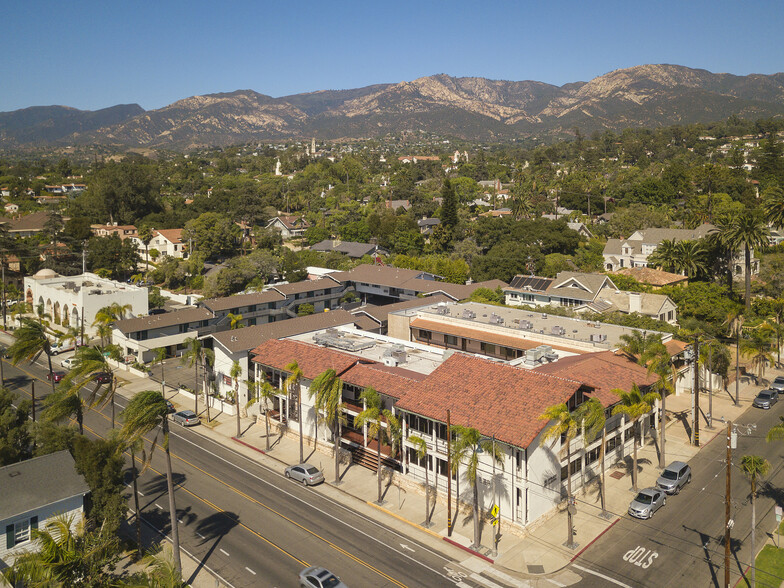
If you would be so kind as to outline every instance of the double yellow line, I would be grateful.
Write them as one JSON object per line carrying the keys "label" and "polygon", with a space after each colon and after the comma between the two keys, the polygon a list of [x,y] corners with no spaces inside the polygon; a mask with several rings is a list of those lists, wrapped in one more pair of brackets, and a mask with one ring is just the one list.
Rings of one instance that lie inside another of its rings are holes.
{"label": "double yellow line", "polygon": [[[333,542],[309,529],[285,515],[208,472],[196,465],[172,452],[171,456],[195,469],[233,491],[237,495],[258,505],[325,543],[340,553],[371,571],[372,571],[401,588],[407,588],[405,585],[372,565],[342,548]],[[298,558],[294,555],[241,522],[232,518],[237,524],[282,553],[290,557],[305,567],[310,566],[307,562]],[[227,512],[212,502],[194,493],[182,485],[178,485],[179,488],[219,513],[224,514],[228,517]],[[32,378],[44,382],[43,379],[18,366],[13,366]],[[84,425],[85,430],[100,438],[105,438],[89,427]],[[166,476],[151,466],[148,468],[160,476]],[[96,413],[106,420],[111,420],[100,411],[95,410]],[[30,397],[32,395],[22,388],[18,388]]]}

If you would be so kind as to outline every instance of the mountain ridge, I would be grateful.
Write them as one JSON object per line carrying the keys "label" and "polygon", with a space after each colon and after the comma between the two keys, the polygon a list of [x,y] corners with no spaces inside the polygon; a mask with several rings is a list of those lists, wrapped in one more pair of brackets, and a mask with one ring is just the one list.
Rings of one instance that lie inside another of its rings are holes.
{"label": "mountain ridge", "polygon": [[649,64],[614,70],[585,82],[571,82],[560,86],[532,80],[514,81],[472,77],[453,77],[443,73],[395,83],[376,84],[354,89],[316,91],[275,98],[249,89],[187,97],[162,108],[146,111],[137,105],[120,105],[92,112],[60,107],[36,107],[0,114],[0,148],[43,143],[104,144],[120,146],[183,149],[248,142],[299,139],[314,137],[324,140],[347,138],[373,138],[415,129],[440,135],[477,140],[506,140],[515,138],[555,136],[577,126],[584,132],[608,129],[617,131],[629,126],[656,126],[719,121],[733,114],[752,119],[784,116],[784,73],[740,76],[669,64]]}

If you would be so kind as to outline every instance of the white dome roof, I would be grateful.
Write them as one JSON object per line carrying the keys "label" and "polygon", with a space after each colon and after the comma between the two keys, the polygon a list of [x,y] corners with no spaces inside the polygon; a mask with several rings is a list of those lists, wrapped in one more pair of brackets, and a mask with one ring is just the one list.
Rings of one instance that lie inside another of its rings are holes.
{"label": "white dome roof", "polygon": [[53,270],[48,268],[39,270],[36,274],[34,274],[33,278],[38,279],[52,278],[59,277],[59,274]]}

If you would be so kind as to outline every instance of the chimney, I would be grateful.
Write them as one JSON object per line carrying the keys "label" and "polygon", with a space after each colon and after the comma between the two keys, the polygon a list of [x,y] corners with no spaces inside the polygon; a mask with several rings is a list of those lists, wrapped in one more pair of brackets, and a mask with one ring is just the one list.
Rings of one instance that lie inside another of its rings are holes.
{"label": "chimney", "polygon": [[631,313],[635,312],[640,313],[641,311],[641,293],[637,292],[629,292],[629,312]]}

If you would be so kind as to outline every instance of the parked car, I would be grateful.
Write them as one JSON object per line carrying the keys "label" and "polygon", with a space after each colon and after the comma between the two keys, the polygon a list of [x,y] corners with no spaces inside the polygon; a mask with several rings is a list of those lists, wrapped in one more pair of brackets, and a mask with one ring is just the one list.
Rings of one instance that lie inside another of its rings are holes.
{"label": "parked car", "polygon": [[74,350],[74,344],[67,345],[64,343],[50,343],[50,350],[52,355],[56,355],[64,352]]}
{"label": "parked car", "polygon": [[107,384],[111,383],[112,379],[112,374],[108,372],[97,372],[93,374],[93,380],[100,384]]}
{"label": "parked car", "polygon": [[649,519],[654,515],[657,510],[666,504],[666,495],[663,490],[656,488],[647,488],[638,492],[635,498],[631,501],[628,512],[631,516],[642,519]]}
{"label": "parked car", "polygon": [[175,413],[172,418],[174,422],[179,424],[183,426],[194,426],[200,424],[200,419],[196,413],[191,410],[186,410]]}
{"label": "parked car", "polygon": [[149,310],[148,315],[156,315],[163,314],[167,312],[165,309],[161,308],[154,308]]}
{"label": "parked car", "polygon": [[171,414],[176,412],[176,410],[172,402],[168,400],[165,400],[167,407],[167,414]]}
{"label": "parked car", "polygon": [[47,373],[47,379],[51,381],[53,380],[55,383],[59,383],[63,378],[65,376],[64,372],[60,371],[54,371],[50,373]]}
{"label": "parked car", "polygon": [[753,402],[753,406],[762,409],[769,409],[778,401],[778,391],[771,389],[764,389],[759,392]]}
{"label": "parked car", "polygon": [[689,465],[683,462],[675,461],[668,465],[662,472],[656,482],[656,486],[664,491],[668,494],[678,494],[683,486],[691,481],[691,470]]}
{"label": "parked car", "polygon": [[784,376],[777,376],[773,381],[770,387],[770,388],[780,392],[784,391]]}
{"label": "parked car", "polygon": [[303,570],[298,574],[299,584],[300,588],[347,588],[340,578],[325,568],[321,567],[310,567]]}
{"label": "parked car", "polygon": [[61,361],[60,364],[62,367],[70,370],[71,369],[76,365],[76,361],[75,358],[66,358]]}
{"label": "parked car", "polygon": [[284,473],[286,477],[302,483],[307,486],[316,484],[324,481],[324,474],[316,467],[306,463],[303,463],[287,467]]}

